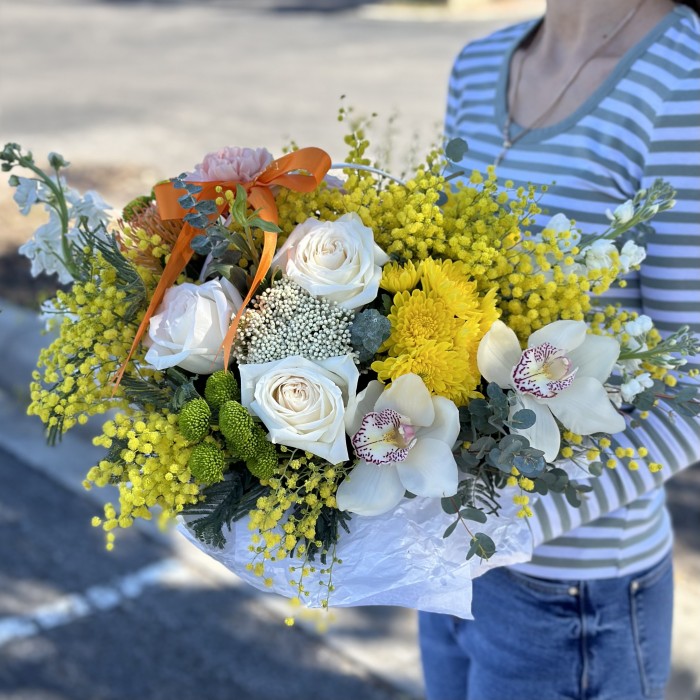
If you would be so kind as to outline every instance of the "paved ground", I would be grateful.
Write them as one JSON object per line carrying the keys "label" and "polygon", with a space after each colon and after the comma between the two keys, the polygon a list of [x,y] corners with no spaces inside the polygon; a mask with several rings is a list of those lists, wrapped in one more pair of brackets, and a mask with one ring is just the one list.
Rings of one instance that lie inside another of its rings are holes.
{"label": "paved ground", "polygon": [[[453,56],[467,39],[534,12],[538,5],[527,0],[504,0],[459,16],[350,0],[182,0],[122,1],[0,0],[1,49],[0,60],[0,141],[19,141],[39,155],[57,149],[76,164],[74,182],[81,187],[97,186],[117,205],[148,188],[155,180],[191,166],[207,150],[226,144],[265,145],[276,152],[290,139],[327,148],[337,158],[342,156],[342,130],[333,119],[343,93],[359,113],[379,112],[377,140],[392,151],[395,167],[404,162],[414,140],[426,144],[438,134],[447,74]],[[328,635],[318,636],[313,621],[288,630],[280,621],[288,612],[284,601],[252,591],[179,539],[147,528],[135,530],[109,555],[88,523],[104,494],[83,492],[79,481],[99,453],[90,444],[89,428],[69,435],[58,450],[45,447],[39,422],[24,416],[27,381],[42,339],[36,316],[0,300],[0,671],[0,700],[197,699],[202,697],[271,700],[294,698],[421,698],[422,692],[413,612],[381,607],[339,611]],[[700,688],[697,660],[700,647],[700,471],[685,475],[668,489],[677,529],[677,595],[672,700],[689,700]],[[17,218],[4,182],[0,184],[0,253],[27,238],[36,222]],[[385,126],[393,112],[401,114],[395,128]]]}

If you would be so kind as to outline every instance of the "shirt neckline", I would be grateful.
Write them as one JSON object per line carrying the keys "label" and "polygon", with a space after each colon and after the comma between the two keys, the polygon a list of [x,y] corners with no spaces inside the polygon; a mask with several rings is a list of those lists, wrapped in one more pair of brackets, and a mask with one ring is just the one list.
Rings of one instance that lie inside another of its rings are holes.
{"label": "shirt neckline", "polygon": [[[624,54],[614,69],[590,96],[569,115],[558,122],[547,126],[531,129],[519,139],[518,143],[533,143],[543,140],[570,129],[597,106],[607,94],[611,92],[633,63],[679,18],[686,17],[685,6],[677,5],[664,17],[636,44]],[[506,52],[499,71],[495,101],[495,119],[500,132],[504,132],[507,116],[507,91],[511,60],[515,52],[541,23],[542,18],[525,24],[523,32],[515,38]],[[525,128],[516,122],[511,123],[511,136]]]}

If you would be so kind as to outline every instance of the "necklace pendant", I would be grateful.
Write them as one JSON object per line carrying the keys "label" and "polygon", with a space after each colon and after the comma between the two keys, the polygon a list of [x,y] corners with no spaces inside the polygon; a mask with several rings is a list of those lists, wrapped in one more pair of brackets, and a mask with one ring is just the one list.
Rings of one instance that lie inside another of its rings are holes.
{"label": "necklace pendant", "polygon": [[502,147],[505,151],[506,150],[512,147],[513,144],[512,143],[509,139],[505,139],[503,142]]}

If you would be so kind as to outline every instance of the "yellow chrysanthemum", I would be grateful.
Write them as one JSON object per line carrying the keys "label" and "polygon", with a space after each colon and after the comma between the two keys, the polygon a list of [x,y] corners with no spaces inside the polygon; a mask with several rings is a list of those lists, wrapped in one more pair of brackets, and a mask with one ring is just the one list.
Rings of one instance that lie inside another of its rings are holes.
{"label": "yellow chrysanthemum", "polygon": [[495,321],[499,319],[501,313],[497,305],[498,304],[497,289],[493,286],[485,295],[481,297],[480,304],[480,316],[479,320],[480,332],[480,338],[489,330]]}
{"label": "yellow chrysanthemum", "polygon": [[471,278],[468,272],[468,268],[464,263],[447,260],[439,260],[428,258],[423,263],[421,267],[421,288],[433,297],[442,299],[456,317],[464,318],[475,316],[480,316],[482,312],[482,300],[478,292],[477,282]]}
{"label": "yellow chrysanthemum", "polygon": [[480,377],[472,374],[467,357],[461,350],[454,347],[448,342],[429,341],[412,351],[372,363],[372,369],[377,373],[379,380],[385,382],[392,381],[405,374],[414,373],[420,377],[432,394],[442,396],[453,401],[459,406],[468,403],[469,399],[481,395],[476,392]]}
{"label": "yellow chrysanthemum", "polygon": [[421,265],[415,266],[410,260],[406,264],[402,265],[392,262],[385,265],[382,270],[382,278],[380,283],[380,287],[393,294],[400,292],[409,291],[415,289],[420,279],[421,273]]}
{"label": "yellow chrysanthemum", "polygon": [[392,331],[385,348],[393,355],[409,352],[431,340],[437,343],[447,342],[451,344],[462,323],[452,312],[442,299],[431,297],[421,290],[415,290],[411,293],[407,292],[397,293],[394,297],[392,309],[388,317],[392,327]]}

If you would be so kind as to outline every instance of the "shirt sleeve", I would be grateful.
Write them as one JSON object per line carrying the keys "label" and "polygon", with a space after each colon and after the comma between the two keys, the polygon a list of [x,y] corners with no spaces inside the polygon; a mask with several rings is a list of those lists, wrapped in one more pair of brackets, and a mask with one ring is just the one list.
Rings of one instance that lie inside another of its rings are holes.
{"label": "shirt sleeve", "polygon": [[[700,117],[700,73],[695,69],[671,91],[657,115],[650,131],[648,152],[641,187],[648,188],[657,177],[668,180],[676,191],[676,203],[673,208],[656,216],[652,221],[654,232],[646,239],[647,255],[639,275],[642,312],[651,317],[657,329],[666,335],[685,325],[700,335]],[[628,425],[627,430],[614,436],[612,448],[647,448],[650,454],[644,459],[637,459],[640,468],[634,472],[621,465],[590,481],[592,489],[581,508],[572,507],[562,494],[551,493],[535,502],[531,522],[535,544],[541,544],[627,505],[661,485],[672,476],[700,459],[700,419],[678,414],[669,404],[661,401],[635,429]],[[686,372],[700,367],[700,357],[696,356],[682,369]],[[646,465],[652,461],[662,464],[662,471],[651,473]]]}

